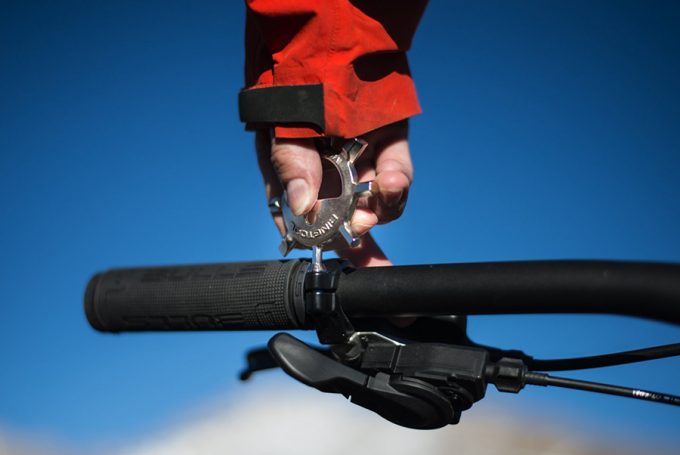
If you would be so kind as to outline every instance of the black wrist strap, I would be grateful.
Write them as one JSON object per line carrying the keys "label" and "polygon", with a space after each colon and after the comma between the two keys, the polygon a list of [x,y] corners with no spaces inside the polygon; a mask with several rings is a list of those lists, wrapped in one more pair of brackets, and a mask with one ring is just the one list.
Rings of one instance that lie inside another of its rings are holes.
{"label": "black wrist strap", "polygon": [[253,129],[266,125],[270,126],[274,124],[286,125],[293,124],[311,124],[323,131],[325,127],[323,88],[322,84],[312,84],[308,85],[298,85],[276,86],[243,90],[239,93],[239,112],[241,121],[246,122],[246,129]]}

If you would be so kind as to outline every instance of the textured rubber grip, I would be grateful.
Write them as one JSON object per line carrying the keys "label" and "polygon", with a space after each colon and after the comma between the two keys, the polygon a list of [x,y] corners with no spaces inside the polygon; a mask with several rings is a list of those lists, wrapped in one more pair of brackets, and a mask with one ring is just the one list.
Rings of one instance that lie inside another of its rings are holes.
{"label": "textured rubber grip", "polygon": [[136,331],[231,330],[283,330],[300,328],[299,316],[294,303],[302,300],[302,289],[300,275],[304,275],[305,268],[300,260],[232,263],[150,268],[116,269],[95,275],[89,282],[85,295],[85,309],[88,320],[95,329],[107,332]]}

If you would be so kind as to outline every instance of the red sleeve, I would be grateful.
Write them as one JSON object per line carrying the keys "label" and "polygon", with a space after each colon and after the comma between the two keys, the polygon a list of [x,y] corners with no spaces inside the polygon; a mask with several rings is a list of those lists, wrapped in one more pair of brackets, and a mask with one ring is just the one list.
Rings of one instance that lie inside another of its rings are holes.
{"label": "red sleeve", "polygon": [[421,112],[406,57],[412,38],[426,5],[426,0],[397,1],[353,0],[247,0],[246,47],[246,91],[282,86],[322,85],[323,125],[276,123],[276,136],[290,138],[325,136],[354,137]]}

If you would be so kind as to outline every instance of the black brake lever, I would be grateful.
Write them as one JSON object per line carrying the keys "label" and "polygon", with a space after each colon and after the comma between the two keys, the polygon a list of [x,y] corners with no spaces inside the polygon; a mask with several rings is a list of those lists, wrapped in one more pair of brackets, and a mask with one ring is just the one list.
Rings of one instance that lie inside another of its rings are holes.
{"label": "black brake lever", "polygon": [[341,394],[354,403],[375,412],[393,423],[410,428],[419,429],[434,429],[458,422],[461,411],[454,408],[450,399],[436,388],[424,381],[415,378],[392,375],[380,372],[374,375],[365,374],[328,357],[288,334],[281,333],[274,336],[269,342],[269,349],[276,362],[289,375],[301,382],[323,392]]}

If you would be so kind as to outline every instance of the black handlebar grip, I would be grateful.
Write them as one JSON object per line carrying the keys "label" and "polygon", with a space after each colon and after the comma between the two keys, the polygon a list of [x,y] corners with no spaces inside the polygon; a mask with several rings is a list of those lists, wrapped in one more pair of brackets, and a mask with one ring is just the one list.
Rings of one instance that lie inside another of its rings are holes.
{"label": "black handlebar grip", "polygon": [[302,286],[306,265],[300,260],[239,263],[230,263],[167,267],[115,269],[95,275],[88,284],[85,295],[85,310],[89,323],[98,330],[108,332],[134,331],[219,330],[283,330],[300,328],[304,317]]}

